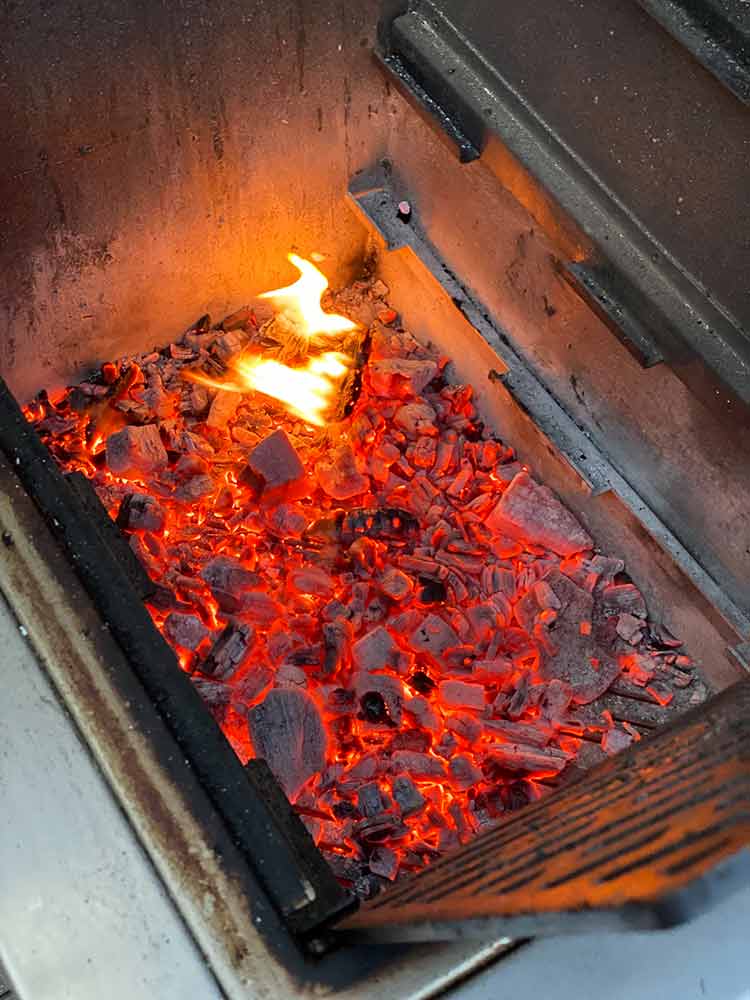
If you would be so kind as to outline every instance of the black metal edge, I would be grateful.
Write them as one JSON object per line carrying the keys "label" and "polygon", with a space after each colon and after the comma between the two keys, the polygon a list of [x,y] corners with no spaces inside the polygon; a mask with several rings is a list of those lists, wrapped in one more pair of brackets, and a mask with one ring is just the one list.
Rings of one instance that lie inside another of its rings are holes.
{"label": "black metal edge", "polygon": [[81,517],[88,518],[92,529],[96,532],[102,544],[108,548],[112,557],[119,563],[138,597],[142,600],[146,600],[153,595],[156,589],[153,583],[117,525],[112,521],[88,478],[80,472],[65,473],[65,481],[71,488],[71,502],[78,504]]}
{"label": "black metal edge", "polygon": [[292,853],[288,842],[278,827],[275,814],[248,779],[243,767],[175,657],[173,651],[159,633],[120,564],[91,527],[90,518],[83,513],[57,464],[27,421],[4,381],[0,378],[0,447],[66,554],[109,629],[225,823],[233,841],[257,877],[291,933],[302,940],[354,909],[357,901],[342,888],[318,851]]}
{"label": "black metal edge", "polygon": [[436,127],[441,138],[445,138],[449,147],[455,152],[460,162],[465,163],[471,162],[479,158],[480,152],[447,110],[432,97],[408,68],[400,56],[395,54],[384,54],[375,50],[375,57],[402,95],[428,123]]}
{"label": "black metal edge", "polygon": [[[704,0],[636,0],[672,37],[686,48],[712,75],[744,104],[750,104],[750,38],[727,16],[714,6]],[[738,17],[748,17],[748,12],[738,9]]]}
{"label": "black metal edge", "polygon": [[649,368],[664,361],[664,353],[661,344],[670,336],[666,330],[658,337],[644,320],[648,308],[645,302],[637,312],[633,307],[636,294],[633,289],[617,289],[617,276],[606,266],[596,266],[589,262],[582,263],[560,260],[557,266],[561,275],[593,312],[597,315],[644,368]]}
{"label": "black metal edge", "polygon": [[[586,264],[616,277],[618,309],[637,317],[644,301],[649,301],[649,340],[678,377],[707,407],[750,428],[750,347],[737,322],[718,307],[584,168],[576,161],[547,126],[497,74],[490,75],[475,53],[469,51],[450,24],[431,3],[421,2],[393,19],[387,27],[389,58],[398,59],[404,69],[401,86],[411,77],[443,109],[451,122],[483,156],[489,134],[496,136],[533,184],[542,188],[559,229],[546,231],[562,258],[573,261],[564,234],[575,233],[579,246],[588,248]],[[439,119],[429,114],[426,119],[440,129]],[[409,101],[418,108],[422,99],[412,94]],[[609,324],[620,337],[623,326]]]}

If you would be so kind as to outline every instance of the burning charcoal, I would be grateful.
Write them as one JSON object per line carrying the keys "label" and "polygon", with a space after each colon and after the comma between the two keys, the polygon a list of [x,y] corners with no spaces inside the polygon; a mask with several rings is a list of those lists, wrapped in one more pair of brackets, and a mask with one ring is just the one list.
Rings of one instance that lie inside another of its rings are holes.
{"label": "burning charcoal", "polygon": [[638,645],[641,641],[643,637],[645,624],[643,620],[628,613],[623,613],[618,616],[616,623],[616,633],[624,640],[632,645]]}
{"label": "burning charcoal", "polygon": [[404,653],[396,643],[390,633],[385,628],[378,626],[355,643],[352,648],[352,657],[355,667],[359,670],[371,672],[389,668],[400,674],[404,675],[408,672],[410,661],[408,654]]}
{"label": "burning charcoal", "polygon": [[206,426],[215,431],[227,432],[229,421],[233,419],[242,400],[242,394],[233,392],[218,390],[212,401],[206,421]]}
{"label": "burning charcoal", "polygon": [[300,538],[306,526],[307,521],[301,508],[291,504],[283,503],[266,512],[267,522],[270,529],[282,538]]}
{"label": "burning charcoal", "polygon": [[455,709],[471,709],[477,711],[484,710],[486,703],[485,688],[481,685],[456,681],[441,681],[438,687],[439,699],[446,708]]}
{"label": "burning charcoal", "polygon": [[641,619],[645,619],[647,614],[645,602],[639,590],[631,583],[609,585],[604,588],[601,595],[602,603],[609,608],[615,608],[621,611],[626,612]]}
{"label": "burning charcoal", "polygon": [[316,476],[321,487],[328,495],[338,500],[348,499],[367,492],[370,487],[369,479],[357,469],[354,453],[350,445],[346,443],[331,449],[327,456],[319,461],[315,467]]}
{"label": "burning charcoal", "polygon": [[439,741],[433,747],[433,752],[444,759],[449,760],[453,755],[458,745],[456,737],[449,731],[445,731],[441,736]]}
{"label": "burning charcoal", "polygon": [[515,666],[512,660],[507,657],[497,657],[490,659],[475,660],[472,665],[472,677],[477,680],[486,683],[495,683],[502,682],[510,678],[515,671]]}
{"label": "burning charcoal", "polygon": [[106,443],[106,454],[107,466],[113,474],[123,478],[138,478],[163,468],[167,465],[167,454],[157,428],[153,423],[142,426],[129,426],[108,436]]}
{"label": "burning charcoal", "polygon": [[415,467],[423,469],[431,469],[435,463],[437,448],[437,444],[434,437],[423,436],[418,439],[410,455],[411,462]]}
{"label": "burning charcoal", "polygon": [[526,743],[533,746],[544,747],[549,743],[554,733],[552,729],[540,722],[528,720],[517,722],[491,719],[484,722],[484,728],[487,736],[492,739],[502,738],[514,743]]}
{"label": "burning charcoal", "polygon": [[525,773],[556,774],[563,770],[569,760],[563,752],[554,748],[542,748],[519,744],[505,744],[491,745],[488,749],[489,758],[491,762],[504,769],[512,772]]}
{"label": "burning charcoal", "polygon": [[397,815],[393,813],[380,813],[379,815],[364,819],[355,825],[353,832],[357,839],[366,844],[383,842],[383,840],[399,838],[408,832]]}
{"label": "burning charcoal", "polygon": [[261,591],[245,591],[241,597],[237,613],[259,626],[267,628],[275,622],[282,619],[284,611],[281,605],[266,593]]}
{"label": "burning charcoal", "polygon": [[370,782],[359,787],[357,794],[357,806],[361,815],[368,818],[375,816],[384,811],[385,807],[379,787],[376,782]]}
{"label": "burning charcoal", "polygon": [[274,674],[270,667],[262,663],[254,666],[237,681],[232,682],[232,701],[238,706],[247,707],[253,704],[274,679]]}
{"label": "burning charcoal", "polygon": [[211,714],[219,724],[223,723],[232,695],[232,689],[227,685],[220,682],[193,676],[191,680],[194,686],[207,706]]}
{"label": "burning charcoal", "polygon": [[367,691],[360,699],[360,703],[362,714],[365,721],[377,724],[391,721],[383,696],[379,692],[373,691]]}
{"label": "burning charcoal", "polygon": [[[363,716],[369,721],[374,723],[385,722],[400,725],[402,718],[403,696],[403,688],[401,682],[396,678],[387,674],[360,672],[354,675],[354,688],[357,697],[362,704],[362,699],[367,698],[367,702],[370,707],[367,711],[362,705]],[[380,706],[381,699],[387,711],[387,718],[382,718]]]}
{"label": "burning charcoal", "polygon": [[553,634],[557,653],[543,655],[540,673],[545,680],[558,679],[570,685],[575,703],[586,704],[594,700],[606,691],[622,669],[616,659],[596,645],[593,636],[581,631],[581,622],[592,621],[593,601],[591,594],[577,586],[570,578],[555,570],[545,578],[561,603]]}
{"label": "burning charcoal", "polygon": [[417,671],[408,677],[408,684],[415,690],[424,695],[428,695],[435,689],[436,685],[434,681],[430,678],[428,674],[423,671]]}
{"label": "burning charcoal", "polygon": [[577,552],[592,548],[593,541],[577,520],[562,504],[550,489],[537,483],[524,471],[516,475],[499,502],[487,519],[486,523],[490,530],[518,539],[541,545],[563,556],[570,556]]}
{"label": "burning charcoal", "polygon": [[174,490],[172,495],[176,500],[188,502],[193,502],[216,492],[216,486],[210,475],[205,474],[194,476],[177,486]]}
{"label": "burning charcoal", "polygon": [[437,429],[435,422],[437,416],[435,411],[428,403],[410,403],[400,407],[396,412],[393,419],[396,426],[413,439],[417,438],[420,434],[437,435]]}
{"label": "burning charcoal", "polygon": [[361,863],[350,858],[342,855],[327,851],[322,851],[323,856],[336,877],[346,882],[353,883],[362,877],[363,872],[363,868]]}
{"label": "burning charcoal", "polygon": [[313,566],[304,566],[290,570],[287,579],[289,586],[302,594],[307,594],[322,597],[330,596],[334,588],[334,582],[330,575],[320,568]]}
{"label": "burning charcoal", "polygon": [[480,737],[482,733],[482,724],[478,719],[466,713],[457,712],[446,717],[446,725],[449,730],[473,745]]}
{"label": "burning charcoal", "polygon": [[425,753],[416,752],[405,750],[397,750],[392,753],[390,767],[391,773],[398,774],[405,772],[414,778],[420,779],[441,778],[445,776],[445,769],[441,761]]}
{"label": "burning charcoal", "polygon": [[146,494],[127,493],[122,501],[116,519],[117,525],[122,529],[131,531],[138,530],[160,533],[164,530],[166,519],[166,511],[154,498]]}
{"label": "burning charcoal", "polygon": [[426,577],[420,577],[421,586],[418,596],[419,601],[423,604],[444,603],[447,598],[447,592],[445,584],[440,579],[433,579]]}
{"label": "burning charcoal", "polygon": [[293,800],[309,778],[322,771],[325,764],[326,738],[322,721],[313,701],[308,695],[296,688],[272,689],[260,704],[250,709],[248,713],[249,733],[257,756],[265,759],[289,798]]}
{"label": "burning charcoal", "polygon": [[478,783],[483,780],[483,775],[470,758],[464,755],[456,755],[450,760],[449,767],[449,771],[452,778],[461,789],[466,789]]}
{"label": "burning charcoal", "polygon": [[399,750],[407,750],[419,753],[423,753],[430,749],[432,738],[429,732],[422,729],[407,729],[396,733],[389,746],[390,751]]}
{"label": "burning charcoal", "polygon": [[173,612],[167,618],[164,625],[164,631],[171,642],[185,649],[193,651],[211,634],[196,615]]}
{"label": "burning charcoal", "polygon": [[427,653],[438,659],[446,649],[460,644],[459,637],[450,625],[437,615],[431,614],[424,618],[421,624],[410,636],[410,646],[417,651]]}
{"label": "burning charcoal", "polygon": [[401,396],[419,396],[437,372],[437,364],[430,360],[409,360],[397,358],[387,358],[370,362],[367,371],[370,387],[375,395],[391,399]]}
{"label": "burning charcoal", "polygon": [[274,680],[277,687],[292,687],[305,688],[307,685],[307,676],[304,671],[297,666],[289,663],[281,664],[281,666],[277,672]]}
{"label": "burning charcoal", "polygon": [[529,684],[529,675],[526,673],[521,676],[511,697],[506,709],[507,713],[511,719],[518,719],[524,714],[531,703]]}
{"label": "burning charcoal", "polygon": [[356,710],[356,698],[353,691],[348,691],[343,688],[336,688],[328,694],[327,705],[328,711],[338,715],[353,715]]}
{"label": "burning charcoal", "polygon": [[187,403],[191,412],[195,417],[202,418],[208,410],[209,406],[209,394],[206,386],[198,384],[193,384],[190,388],[187,399]]}
{"label": "burning charcoal", "polygon": [[346,656],[351,636],[351,629],[347,622],[340,620],[324,623],[322,629],[324,654],[323,671],[327,674],[333,673],[346,663]]}
{"label": "burning charcoal", "polygon": [[426,800],[415,785],[410,777],[404,774],[400,774],[395,777],[392,784],[392,790],[393,796],[401,811],[404,816],[412,815],[422,810],[426,804]]}
{"label": "burning charcoal", "polygon": [[228,624],[214,643],[210,651],[198,668],[203,674],[221,680],[228,679],[241,666],[252,646],[254,639],[254,631],[251,626],[244,624]]}
{"label": "burning charcoal", "polygon": [[631,745],[633,738],[629,733],[622,729],[615,727],[606,731],[602,737],[601,745],[604,752],[611,755],[617,753]]}
{"label": "burning charcoal", "polygon": [[370,857],[369,863],[370,871],[375,874],[387,879],[391,881],[395,880],[398,872],[399,862],[397,854],[392,850],[386,847],[380,846],[374,849]]}
{"label": "burning charcoal", "polygon": [[309,538],[336,541],[345,545],[350,544],[358,537],[366,536],[372,539],[405,539],[417,533],[420,527],[416,518],[410,512],[394,507],[383,508],[355,508],[348,511],[338,510],[331,515],[313,522],[307,529],[305,533]]}
{"label": "burning charcoal", "polygon": [[237,329],[225,333],[216,339],[213,346],[213,351],[220,361],[226,364],[235,355],[239,353],[244,345],[245,339]]}
{"label": "burning charcoal", "polygon": [[241,600],[243,593],[258,584],[258,576],[244,567],[239,561],[228,556],[219,555],[213,558],[204,566],[201,572],[201,577],[208,585],[220,608],[230,614],[235,613],[241,608]]}
{"label": "burning charcoal", "polygon": [[437,714],[427,700],[419,695],[409,699],[405,704],[406,710],[413,715],[421,727],[430,731],[436,734],[440,729],[440,720]]}
{"label": "burning charcoal", "polygon": [[381,588],[387,596],[396,601],[402,601],[411,594],[413,587],[413,583],[410,577],[400,570],[394,567],[389,567],[381,576],[378,581]]}
{"label": "burning charcoal", "polygon": [[298,455],[284,431],[280,429],[265,438],[248,454],[248,468],[260,483],[263,497],[267,498],[280,491],[291,491],[299,496],[305,488],[305,472]]}

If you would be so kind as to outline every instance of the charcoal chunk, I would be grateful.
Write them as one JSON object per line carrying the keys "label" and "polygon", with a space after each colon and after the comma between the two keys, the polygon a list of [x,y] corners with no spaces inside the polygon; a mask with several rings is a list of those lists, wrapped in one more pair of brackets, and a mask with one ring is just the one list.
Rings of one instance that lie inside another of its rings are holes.
{"label": "charcoal chunk", "polygon": [[154,498],[147,494],[129,493],[123,497],[116,519],[117,526],[125,530],[140,530],[159,533],[163,531],[166,523],[166,511]]}
{"label": "charcoal chunk", "polygon": [[164,627],[165,633],[172,643],[193,652],[211,633],[196,615],[177,612],[172,612],[166,619]]}
{"label": "charcoal chunk", "polygon": [[219,555],[213,558],[201,569],[201,577],[208,585],[214,597],[222,610],[230,614],[238,612],[242,605],[242,595],[259,582],[258,576],[244,567],[241,562],[228,556]]}
{"label": "charcoal chunk", "polygon": [[248,711],[249,733],[257,756],[265,760],[290,799],[294,799],[307,781],[315,774],[321,772],[325,766],[326,738],[324,727],[315,704],[309,696],[297,688],[272,689],[262,702]]}
{"label": "charcoal chunk", "polygon": [[357,669],[365,671],[374,671],[390,668],[400,674],[407,674],[410,660],[408,655],[401,650],[389,632],[383,626],[378,626],[355,643],[352,649],[352,658]]}
{"label": "charcoal chunk", "polygon": [[495,508],[489,514],[486,523],[492,531],[517,539],[544,546],[562,556],[568,556],[593,547],[593,541],[572,513],[568,511],[550,489],[535,482],[528,473],[522,471],[516,475]]}
{"label": "charcoal chunk", "polygon": [[219,724],[223,722],[232,697],[232,690],[230,686],[221,682],[194,676],[190,678],[194,686],[207,706],[211,714]]}
{"label": "charcoal chunk", "polygon": [[394,778],[392,786],[393,797],[399,806],[403,815],[407,816],[420,811],[426,804],[426,800],[414,783],[410,777],[404,774],[399,774]]}
{"label": "charcoal chunk", "polygon": [[167,454],[156,426],[152,424],[141,426],[128,426],[108,436],[106,443],[106,454],[107,466],[112,473],[123,478],[137,479],[163,468],[167,465]]}
{"label": "charcoal chunk", "polygon": [[420,625],[412,634],[410,638],[410,645],[415,650],[430,654],[435,657],[439,657],[446,649],[460,644],[460,640],[455,630],[438,615],[432,614],[426,616]]}
{"label": "charcoal chunk", "polygon": [[378,846],[373,851],[370,857],[369,864],[370,871],[374,874],[386,878],[391,881],[395,880],[399,867],[399,863],[397,854],[389,848],[382,846]]}
{"label": "charcoal chunk", "polygon": [[305,475],[302,463],[291,442],[283,430],[279,429],[266,437],[248,454],[248,467],[262,485],[262,492],[264,499],[282,492],[291,496],[298,496],[305,492]]}
{"label": "charcoal chunk", "polygon": [[364,817],[373,817],[384,811],[385,805],[383,801],[379,786],[376,782],[370,782],[363,785],[358,789],[357,796],[357,804],[360,814]]}
{"label": "charcoal chunk", "polygon": [[244,661],[253,643],[254,637],[254,630],[250,625],[233,623],[226,626],[214,643],[211,649],[199,668],[202,674],[221,680],[229,678]]}

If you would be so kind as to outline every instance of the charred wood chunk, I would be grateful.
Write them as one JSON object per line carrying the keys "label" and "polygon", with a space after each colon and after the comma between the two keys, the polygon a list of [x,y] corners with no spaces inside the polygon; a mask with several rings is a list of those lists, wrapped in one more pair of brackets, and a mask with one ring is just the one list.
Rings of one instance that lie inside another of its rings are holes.
{"label": "charred wood chunk", "polygon": [[142,426],[129,426],[110,435],[106,442],[106,459],[109,470],[114,474],[123,478],[138,478],[163,468],[167,465],[168,457],[157,428],[153,423]]}
{"label": "charred wood chunk", "polygon": [[449,764],[449,771],[452,778],[460,789],[467,789],[483,780],[483,775],[481,771],[471,760],[468,756],[460,754],[452,757]]}
{"label": "charred wood chunk", "polygon": [[393,774],[399,774],[404,771],[413,778],[432,779],[445,777],[445,766],[440,760],[426,753],[422,753],[405,750],[397,750],[392,754],[390,767]]}
{"label": "charred wood chunk", "polygon": [[271,689],[262,702],[248,711],[249,732],[256,755],[265,760],[289,798],[294,799],[308,780],[315,774],[321,772],[325,765],[326,739],[324,727],[315,704],[309,696],[296,688]]}
{"label": "charred wood chunk", "polygon": [[438,696],[442,704],[447,708],[467,708],[480,713],[487,702],[483,685],[479,684],[468,684],[464,681],[441,681],[438,687]]}
{"label": "charred wood chunk", "polygon": [[404,816],[412,815],[422,810],[428,802],[407,774],[399,774],[393,779],[392,788],[393,796],[401,811]]}
{"label": "charred wood chunk", "polygon": [[377,815],[381,813],[385,810],[385,805],[377,782],[370,782],[363,785],[358,789],[357,796],[357,806],[360,813],[363,817],[369,818]]}
{"label": "charred wood chunk", "polygon": [[225,719],[226,711],[232,698],[232,690],[230,686],[221,682],[193,676],[191,681],[203,700],[214,719],[221,725]]}
{"label": "charred wood chunk", "polygon": [[581,623],[591,623],[593,611],[593,597],[589,592],[579,587],[567,576],[554,569],[545,579],[554,592],[561,605],[556,618],[553,632],[555,652],[543,654],[541,666],[541,677],[547,680],[557,679],[570,686],[573,701],[578,704],[587,704],[603,694],[621,672],[621,666],[615,658],[597,644],[593,636],[581,628]]}
{"label": "charred wood chunk", "polygon": [[210,631],[203,624],[197,615],[178,612],[172,612],[166,619],[164,627],[165,634],[172,643],[190,651],[195,651],[206,638],[210,635]]}
{"label": "charred wood chunk", "polygon": [[418,695],[409,699],[405,705],[406,710],[415,718],[420,727],[434,733],[438,733],[441,727],[441,722],[439,717],[430,704],[424,697]]}
{"label": "charred wood chunk", "polygon": [[493,766],[509,771],[519,773],[558,774],[566,765],[569,759],[562,751],[554,748],[541,748],[518,743],[491,745],[488,749],[488,765],[490,772]]}
{"label": "charred wood chunk", "polygon": [[242,675],[240,679],[231,683],[232,702],[239,711],[254,704],[274,679],[274,672],[268,665],[260,663],[254,666]]}
{"label": "charred wood chunk", "polygon": [[398,872],[399,862],[396,852],[384,846],[378,846],[373,851],[370,857],[369,864],[370,871],[374,874],[387,879],[391,881],[395,880]]}
{"label": "charred wood chunk", "polygon": [[[400,725],[402,720],[403,704],[403,687],[400,681],[392,675],[360,671],[354,675],[354,689],[361,706],[363,719],[372,723],[391,724]],[[381,701],[385,707],[386,715],[382,712]]]}
{"label": "charred wood chunk", "polygon": [[389,745],[390,751],[401,750],[406,750],[419,753],[423,753],[430,749],[432,738],[431,734],[422,729],[405,729],[395,734]]}
{"label": "charred wood chunk", "polygon": [[425,617],[419,626],[410,637],[410,646],[416,651],[426,653],[438,659],[447,649],[460,644],[460,639],[454,629],[438,615],[430,614]]}
{"label": "charred wood chunk", "polygon": [[248,455],[248,469],[261,485],[261,493],[265,499],[284,492],[293,495],[302,495],[306,488],[304,467],[294,447],[285,432],[279,429],[262,440]]}
{"label": "charred wood chunk", "polygon": [[367,371],[371,390],[375,395],[391,399],[396,397],[419,396],[425,388],[434,378],[437,373],[437,362],[430,360],[410,360],[398,358],[386,358],[370,362]]}
{"label": "charred wood chunk", "polygon": [[339,510],[310,524],[305,533],[309,538],[314,539],[340,542],[345,545],[349,545],[359,537],[367,537],[372,539],[393,540],[407,539],[419,533],[419,522],[410,512],[398,507],[370,508],[362,507],[347,511]]}
{"label": "charred wood chunk", "polygon": [[487,526],[494,532],[543,546],[562,556],[571,556],[576,553],[593,547],[593,541],[575,517],[563,505],[550,489],[535,482],[528,473],[522,471],[516,475],[498,503],[487,519]]}
{"label": "charred wood chunk", "polygon": [[209,587],[220,608],[227,613],[232,614],[237,612],[241,609],[243,595],[259,582],[259,577],[253,572],[245,568],[242,563],[232,557],[220,555],[213,558],[201,569],[201,577]]}
{"label": "charred wood chunk", "polygon": [[352,657],[355,667],[359,670],[372,672],[388,668],[405,675],[408,671],[410,663],[410,657],[400,649],[388,630],[381,626],[377,627],[357,641],[352,648]]}
{"label": "charred wood chunk", "polygon": [[355,824],[353,832],[356,838],[364,843],[377,843],[389,839],[398,839],[408,833],[399,816],[392,812],[382,812],[375,816],[366,818]]}
{"label": "charred wood chunk", "polygon": [[227,433],[229,421],[233,419],[242,400],[242,396],[238,393],[222,390],[218,390],[211,403],[208,415],[205,422],[207,427],[213,430]]}
{"label": "charred wood chunk", "polygon": [[323,665],[323,671],[327,674],[333,673],[346,664],[346,657],[351,634],[351,629],[348,623],[339,619],[324,623],[322,629],[324,654]]}
{"label": "charred wood chunk", "polygon": [[604,587],[601,593],[601,599],[604,606],[624,612],[641,619],[645,619],[647,614],[646,604],[641,593],[635,585],[631,583],[613,584]]}
{"label": "charred wood chunk", "polygon": [[448,730],[454,733],[471,744],[475,743],[480,737],[482,733],[482,723],[475,717],[463,712],[454,712],[447,717],[446,724]]}
{"label": "charred wood chunk", "polygon": [[149,495],[136,493],[128,493],[122,499],[116,519],[117,526],[127,531],[140,530],[159,533],[163,531],[166,523],[166,511],[156,499]]}
{"label": "charred wood chunk", "polygon": [[251,649],[254,639],[254,629],[249,624],[237,624],[233,623],[227,625],[214,643],[210,651],[199,667],[200,672],[208,676],[222,680],[229,678],[242,664]]}
{"label": "charred wood chunk", "polygon": [[318,481],[325,493],[337,500],[345,500],[369,491],[370,485],[369,478],[362,474],[357,467],[354,453],[350,445],[346,443],[331,449],[327,455],[316,464],[315,470]]}

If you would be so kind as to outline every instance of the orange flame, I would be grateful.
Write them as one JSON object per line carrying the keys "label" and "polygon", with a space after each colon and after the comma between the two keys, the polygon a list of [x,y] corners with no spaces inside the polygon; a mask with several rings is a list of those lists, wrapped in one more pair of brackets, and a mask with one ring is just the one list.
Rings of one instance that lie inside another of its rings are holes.
{"label": "orange flame", "polygon": [[[238,357],[230,364],[235,378],[219,381],[193,372],[187,377],[220,390],[238,393],[258,392],[281,401],[292,412],[310,424],[323,426],[342,379],[350,365],[350,359],[339,351],[328,351],[308,358],[305,366],[291,367],[275,360],[249,355]],[[272,299],[280,314],[285,316],[302,332],[310,338],[320,335],[331,335],[357,329],[357,324],[340,315],[325,313],[320,306],[320,299],[328,284],[327,279],[312,263],[294,254],[289,254],[288,258],[300,272],[300,278],[293,285],[265,293],[259,297]]]}
{"label": "orange flame", "polygon": [[291,285],[261,294],[259,297],[271,300],[279,312],[310,338],[343,333],[356,329],[357,324],[340,315],[325,313],[320,306],[320,300],[329,283],[324,274],[309,261],[293,253],[288,253],[287,258],[300,273],[299,279]]}

